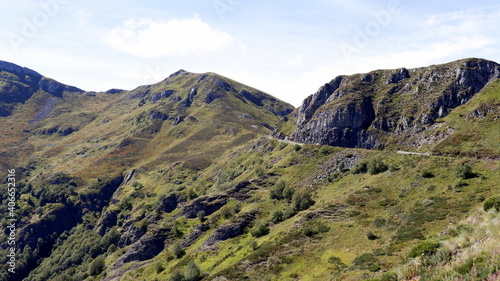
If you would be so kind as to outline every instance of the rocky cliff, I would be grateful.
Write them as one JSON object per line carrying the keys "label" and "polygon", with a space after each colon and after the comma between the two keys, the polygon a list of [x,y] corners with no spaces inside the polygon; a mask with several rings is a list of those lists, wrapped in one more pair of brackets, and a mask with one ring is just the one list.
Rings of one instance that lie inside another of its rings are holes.
{"label": "rocky cliff", "polygon": [[393,145],[419,146],[425,143],[435,143],[447,135],[430,135],[425,131],[434,126],[439,126],[436,121],[445,116],[453,109],[466,103],[490,82],[500,78],[500,65],[494,62],[480,59],[466,59],[446,64],[414,69],[379,70],[364,74],[337,77],[323,86],[314,94],[308,97],[296,112],[297,130],[287,137],[297,142],[326,144],[336,146],[375,149]]}

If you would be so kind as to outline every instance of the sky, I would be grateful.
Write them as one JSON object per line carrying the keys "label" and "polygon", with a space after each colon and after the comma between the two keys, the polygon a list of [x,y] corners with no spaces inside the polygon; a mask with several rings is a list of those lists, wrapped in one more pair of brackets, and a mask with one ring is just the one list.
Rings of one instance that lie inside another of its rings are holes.
{"label": "sky", "polygon": [[104,91],[112,88],[133,89],[140,85],[157,83],[179,69],[197,73],[214,72],[268,93],[295,106],[300,106],[302,101],[336,76],[367,72],[377,69],[408,68],[421,67],[471,57],[478,57],[500,62],[500,4],[496,1],[446,0],[442,1],[414,0],[251,0],[161,0],[85,0],[0,0],[0,59],[33,69],[41,74],[88,91]]}

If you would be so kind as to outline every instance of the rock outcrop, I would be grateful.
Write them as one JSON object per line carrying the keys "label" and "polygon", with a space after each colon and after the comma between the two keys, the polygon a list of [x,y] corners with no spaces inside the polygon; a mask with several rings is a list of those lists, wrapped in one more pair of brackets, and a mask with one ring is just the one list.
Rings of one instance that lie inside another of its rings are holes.
{"label": "rock outcrop", "polygon": [[381,70],[348,76],[339,76],[323,86],[317,92],[306,99],[297,111],[297,130],[288,137],[278,130],[274,135],[280,137],[287,137],[292,140],[305,143],[315,143],[346,147],[354,147],[372,149],[382,148],[390,144],[399,144],[411,146],[417,146],[438,141],[439,138],[430,139],[424,133],[429,126],[435,123],[437,119],[446,116],[455,108],[466,103],[490,82],[500,78],[500,65],[494,62],[480,59],[467,59],[446,64],[414,69]]}
{"label": "rock outcrop", "polygon": [[259,213],[259,210],[252,210],[241,214],[235,218],[235,221],[230,223],[218,226],[212,234],[205,241],[203,245],[203,249],[207,249],[215,245],[220,241],[222,241],[242,235],[244,232],[245,228],[251,225],[255,219],[257,214]]}
{"label": "rock outcrop", "polygon": [[200,211],[205,211],[205,215],[209,215],[215,212],[225,205],[228,201],[229,197],[223,193],[219,195],[207,196],[200,197],[192,201],[182,208],[180,215],[189,218],[195,218]]}

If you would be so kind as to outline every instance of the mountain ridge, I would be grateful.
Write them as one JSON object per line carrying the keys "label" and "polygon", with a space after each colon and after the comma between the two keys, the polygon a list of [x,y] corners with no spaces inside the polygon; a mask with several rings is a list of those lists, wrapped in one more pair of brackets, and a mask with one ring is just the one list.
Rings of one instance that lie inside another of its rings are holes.
{"label": "mountain ridge", "polygon": [[496,62],[472,58],[455,61],[450,63],[412,69],[376,70],[368,73],[337,77],[323,86],[314,94],[305,99],[302,105],[295,111],[297,128],[294,132],[274,132],[275,136],[306,143],[316,143],[347,147],[374,148],[393,147],[397,146],[414,147],[437,143],[447,136],[436,132],[434,136],[428,136],[429,129],[437,131],[432,125],[443,125],[436,120],[446,117],[454,108],[465,104],[487,85],[500,77],[500,67]]}
{"label": "mountain ridge", "polygon": [[[466,235],[473,241],[476,234],[461,225],[474,217],[475,222],[498,216],[478,209],[494,209],[500,176],[499,155],[500,83],[497,64],[477,59],[464,60],[420,69],[380,70],[333,79],[297,108],[259,90],[214,73],[192,73],[181,69],[159,82],[129,90],[112,89],[104,92],[88,92],[45,78],[26,80],[25,68],[8,65],[1,71],[0,83],[16,87],[0,87],[0,97],[16,95],[24,98],[3,103],[10,113],[0,119],[0,169],[16,169],[17,195],[17,275],[7,275],[6,255],[0,255],[0,281],[76,281],[181,280],[185,277],[195,280],[408,280],[418,275],[426,278],[441,270],[430,267],[415,268],[411,256],[427,251],[429,255],[416,257],[415,262],[437,260],[451,270],[442,276],[468,278],[473,267],[465,268],[471,258],[479,265],[488,260],[491,270],[478,272],[479,278],[488,279],[500,265],[490,254],[456,255],[458,265],[446,258],[469,249],[459,239]],[[343,140],[329,131],[335,128],[341,130],[347,146],[353,135],[360,134],[356,141],[363,148],[322,145],[320,141]],[[396,154],[397,148],[422,154]],[[0,192],[0,202],[7,204],[8,196]],[[297,140],[301,143],[278,141],[278,137]],[[0,244],[6,250],[6,236],[1,236]],[[494,250],[474,244],[484,252],[489,253]],[[447,247],[460,244],[460,249]]]}

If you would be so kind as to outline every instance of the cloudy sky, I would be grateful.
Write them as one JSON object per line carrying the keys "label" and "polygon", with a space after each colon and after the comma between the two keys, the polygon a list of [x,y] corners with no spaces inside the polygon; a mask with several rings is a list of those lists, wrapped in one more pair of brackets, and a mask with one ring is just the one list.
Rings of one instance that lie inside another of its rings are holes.
{"label": "cloudy sky", "polygon": [[500,62],[500,4],[496,1],[475,1],[385,0],[379,1],[355,0],[171,0],[85,0],[0,0],[0,59],[28,67],[62,82],[88,90],[100,91],[112,88],[132,89],[140,85],[154,83],[181,69],[193,72],[215,72],[264,91],[298,107],[304,98],[313,93],[322,85],[338,75],[365,72],[376,69],[426,66],[468,57],[480,57]]}

